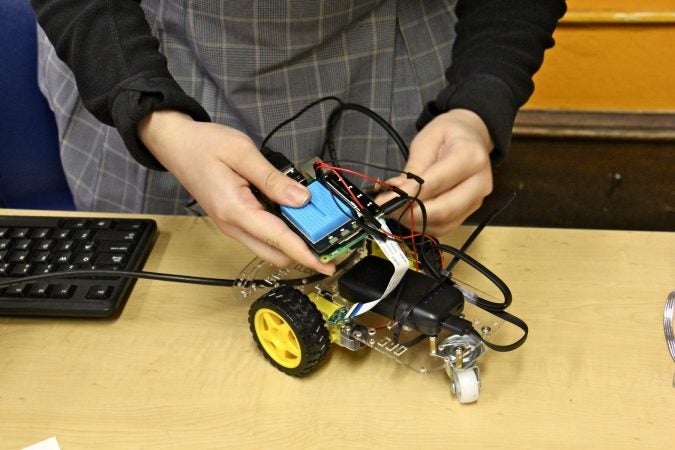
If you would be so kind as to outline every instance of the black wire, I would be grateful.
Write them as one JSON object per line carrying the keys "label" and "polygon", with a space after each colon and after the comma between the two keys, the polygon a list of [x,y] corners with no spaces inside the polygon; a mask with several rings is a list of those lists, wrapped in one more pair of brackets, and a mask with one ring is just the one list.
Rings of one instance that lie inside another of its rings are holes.
{"label": "black wire", "polygon": [[[440,244],[434,244],[432,247],[451,254],[465,262],[484,276],[494,284],[501,292],[504,298],[503,303],[498,303],[486,300],[478,296],[474,299],[466,297],[468,301],[485,310],[492,313],[502,313],[511,303],[512,299],[512,295],[507,285],[496,275],[480,263],[468,255],[455,248],[448,245]],[[415,308],[420,304],[433,292],[437,289],[445,282],[449,282],[448,273],[444,270],[445,276],[437,278],[437,283],[426,291],[417,301],[410,305],[398,319],[394,335],[394,341],[398,344],[398,338],[402,328]]]}
{"label": "black wire", "polygon": [[[61,271],[15,278],[0,280],[0,286],[28,283],[48,279],[62,279],[86,277],[91,278],[125,278],[150,279],[162,281],[225,287],[245,287],[253,285],[263,285],[272,286],[271,281],[264,279],[256,279],[250,280],[215,278],[141,271],[105,270],[92,269],[88,270],[79,270]],[[298,286],[320,281],[329,276],[319,273],[306,277],[275,281],[281,285]],[[336,266],[336,271],[340,270],[350,263],[358,255],[358,251],[353,251]]]}
{"label": "black wire", "polygon": [[[423,235],[419,251],[419,256],[426,272],[437,279],[437,283],[429,289],[399,317],[394,334],[394,339],[397,344],[401,329],[415,308],[426,299],[428,295],[440,287],[444,282],[448,282],[451,270],[458,261],[463,261],[491,281],[502,293],[504,300],[501,304],[486,300],[476,295],[475,299],[466,299],[484,310],[494,313],[503,312],[512,303],[512,295],[507,285],[495,274],[469,255],[465,251],[490,221],[507,207],[515,197],[514,193],[507,202],[491,214],[474,231],[464,243],[461,249],[456,249],[448,245],[437,243]],[[427,248],[435,249],[454,255],[453,259],[444,270],[440,271],[428,260]],[[416,245],[413,239],[412,245]],[[420,206],[424,203],[419,201]]]}
{"label": "black wire", "polygon": [[90,278],[104,277],[149,279],[173,282],[197,284],[216,286],[232,287],[236,285],[237,280],[201,277],[162,273],[139,271],[105,270],[75,270],[54,272],[4,280],[0,281],[0,286],[27,283],[57,278],[61,279],[89,277]]}
{"label": "black wire", "polygon": [[420,334],[409,340],[401,344],[405,347],[409,348],[421,342],[428,337],[427,336],[426,334],[420,333]]}
{"label": "black wire", "polygon": [[476,300],[468,300],[485,310],[492,312],[495,311],[502,311],[511,305],[512,295],[508,287],[498,276],[467,254],[451,246],[443,244],[434,244],[433,247],[453,255],[468,264],[492,282],[501,292],[504,298],[503,302],[499,303],[486,300],[476,295]]}
{"label": "black wire", "polygon": [[[465,253],[481,232],[494,218],[505,210],[511,203],[515,199],[517,194],[514,192],[504,203],[489,214],[473,231],[463,244],[459,250],[464,253]],[[446,266],[446,270],[450,273],[459,261],[459,257],[454,257],[452,261]]]}
{"label": "black wire", "polygon": [[[371,118],[381,126],[395,143],[400,151],[404,159],[407,160],[409,156],[408,146],[400,135],[391,124],[376,112],[364,106],[353,103],[340,103],[340,106],[335,109],[329,117],[324,145],[324,147],[328,141],[332,144],[332,131],[337,122],[338,115],[347,110],[351,110],[359,112]],[[337,159],[335,155],[331,155],[332,158]]]}
{"label": "black wire", "polygon": [[343,163],[344,164],[350,164],[377,169],[384,171],[393,172],[406,175],[407,177],[412,179],[421,180],[420,185],[424,181],[418,176],[411,172],[405,171],[401,169],[397,169],[386,166],[352,160],[344,159],[321,159],[328,164],[337,167],[341,167],[337,164]]}
{"label": "black wire", "polygon": [[[383,118],[379,114],[367,107],[353,103],[345,103],[339,98],[335,96],[326,96],[312,102],[307,105],[291,117],[281,122],[269,132],[262,141],[261,146],[263,150],[267,148],[267,143],[279,130],[297,119],[310,109],[319,104],[328,101],[335,101],[340,105],[332,111],[328,121],[326,137],[324,144],[330,146],[329,152],[333,161],[337,161],[337,157],[332,141],[332,130],[336,123],[341,113],[345,110],[353,110],[361,113],[376,121],[390,136],[395,141],[405,160],[409,153],[407,145],[398,132]],[[371,167],[403,173],[409,178],[416,179],[420,184],[424,181],[416,175],[409,172],[397,170],[365,163],[360,163],[365,167]],[[183,206],[189,211],[199,216],[203,215],[199,212],[192,208],[198,203],[194,198]]]}
{"label": "black wire", "polygon": [[[491,302],[476,295],[476,300],[471,302],[482,308],[491,312],[502,311],[509,306],[512,300],[512,295],[507,285],[496,275],[477,261],[469,256],[466,251],[486,226],[514,200],[517,194],[513,193],[506,202],[486,217],[475,229],[459,249],[446,245],[437,243],[423,235],[419,248],[419,255],[425,271],[440,281],[438,284],[426,293],[403,314],[399,320],[401,325],[405,322],[416,306],[420,304],[430,292],[440,287],[441,283],[451,276],[452,269],[461,259],[487,278],[500,289],[504,297],[504,303]],[[453,260],[440,272],[432,262],[428,260],[427,248],[437,249],[453,255]]]}
{"label": "black wire", "polygon": [[327,96],[312,102],[304,107],[298,112],[296,114],[285,120],[272,129],[263,140],[261,144],[261,148],[265,148],[268,142],[276,132],[288,124],[294,121],[298,118],[308,110],[315,106],[319,104],[330,100],[338,102],[338,104],[342,105],[345,103],[337,97],[333,96]]}
{"label": "black wire", "polygon": [[332,111],[328,121],[324,143],[322,147],[321,156],[323,156],[327,147],[332,160],[337,160],[332,138],[332,132],[341,113],[346,110],[353,110],[362,113],[375,121],[383,128],[398,147],[404,159],[407,160],[409,155],[408,146],[400,135],[391,124],[376,112],[371,109],[361,105],[353,103],[346,103],[337,97],[333,96],[327,96],[311,102],[291,117],[283,121],[270,131],[262,141],[261,148],[266,148],[268,142],[277,131],[294,121],[314,106],[327,101],[335,101],[340,105]]}
{"label": "black wire", "polygon": [[[320,154],[320,158],[323,159],[327,150],[332,161],[338,161],[337,154],[334,143],[332,134],[335,126],[339,118],[342,109],[338,107],[333,110],[330,115],[327,122],[326,127],[326,134],[322,145]],[[334,164],[339,167],[339,162]]]}
{"label": "black wire", "polygon": [[511,344],[503,345],[495,344],[486,340],[481,334],[474,329],[471,330],[471,334],[473,335],[486,345],[490,349],[501,352],[506,352],[514,350],[521,346],[527,340],[529,329],[526,323],[521,319],[505,311],[493,311],[492,314],[493,314],[506,322],[508,322],[518,327],[523,331],[523,335],[517,340]]}
{"label": "black wire", "polygon": [[[418,257],[425,271],[434,278],[438,279],[441,275],[437,268],[428,260],[425,250],[424,242],[434,242],[426,235],[427,225],[427,212],[423,201],[418,196],[421,189],[421,185],[414,197],[409,197],[410,200],[419,206],[422,218],[422,228],[419,234],[421,234],[420,245],[418,245]],[[416,245],[416,237],[412,237],[409,245],[412,247]],[[405,210],[399,217],[398,223],[405,212]],[[412,230],[408,231],[412,234]]]}
{"label": "black wire", "polygon": [[[54,272],[49,273],[2,280],[0,282],[0,286],[28,283],[49,279],[90,278],[129,278],[159,280],[162,281],[225,287],[231,287],[238,286],[243,283],[244,286],[255,284],[257,285],[262,284],[270,285],[269,281],[262,279],[247,280],[202,277],[163,273],[140,271],[102,270],[95,270],[77,270]],[[309,277],[285,280],[279,280],[278,284],[294,286],[309,283],[319,280],[327,276],[320,274],[316,274]]]}

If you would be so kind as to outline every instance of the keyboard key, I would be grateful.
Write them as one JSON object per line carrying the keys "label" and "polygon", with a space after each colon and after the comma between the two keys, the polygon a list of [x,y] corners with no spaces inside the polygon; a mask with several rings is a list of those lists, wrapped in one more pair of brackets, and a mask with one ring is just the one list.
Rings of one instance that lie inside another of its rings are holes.
{"label": "keyboard key", "polygon": [[17,252],[12,252],[8,260],[10,262],[23,262],[27,260],[29,253],[28,251],[15,251]]}
{"label": "keyboard key", "polygon": [[95,229],[108,229],[112,227],[113,221],[109,219],[101,219],[99,220],[95,220],[92,224],[92,228]]}
{"label": "keyboard key", "polygon": [[72,256],[71,252],[59,252],[54,254],[53,262],[57,263],[58,264],[66,264],[70,262]]}
{"label": "keyboard key", "polygon": [[123,254],[119,254],[103,253],[98,255],[95,261],[95,265],[99,266],[102,265],[123,265],[126,261],[126,256]]}
{"label": "keyboard key", "polygon": [[94,254],[90,252],[88,253],[78,253],[73,257],[72,262],[77,265],[90,264],[92,263],[94,258]]}
{"label": "keyboard key", "polygon": [[51,253],[47,251],[38,251],[31,256],[30,261],[33,263],[44,263],[50,260]]}
{"label": "keyboard key", "polygon": [[69,238],[71,234],[71,230],[67,229],[56,229],[52,237],[54,239],[60,240]]}
{"label": "keyboard key", "polygon": [[33,271],[33,274],[38,275],[43,274],[47,274],[55,271],[56,269],[56,265],[54,264],[36,264]]}
{"label": "keyboard key", "polygon": [[84,241],[88,240],[91,236],[93,232],[89,229],[78,229],[72,234],[71,238],[76,241]]}
{"label": "keyboard key", "polygon": [[113,288],[110,286],[105,286],[95,285],[90,288],[86,295],[86,299],[105,299],[109,297],[112,292]]}
{"label": "keyboard key", "polygon": [[29,232],[29,228],[23,227],[19,228],[15,228],[10,232],[9,237],[14,238],[22,239],[28,236]]}
{"label": "keyboard key", "polygon": [[10,275],[14,277],[26,276],[31,274],[31,269],[34,267],[30,264],[24,263],[18,263],[20,264],[15,264],[12,269]]}
{"label": "keyboard key", "polygon": [[46,239],[44,240],[39,240],[37,243],[35,248],[39,250],[43,250],[46,251],[51,249],[54,243],[54,241],[52,240]]}
{"label": "keyboard key", "polygon": [[80,242],[76,250],[78,252],[93,252],[97,247],[97,243],[93,241],[83,241],[85,242]]}
{"label": "keyboard key", "polygon": [[65,299],[72,297],[76,290],[76,286],[69,284],[57,284],[52,286],[51,294],[54,298]]}
{"label": "keyboard key", "polygon": [[63,223],[62,227],[65,228],[85,228],[89,222],[87,219],[67,219],[63,221]]}
{"label": "keyboard key", "polygon": [[13,246],[13,250],[29,250],[33,241],[29,239],[18,239],[20,240],[16,240]]}
{"label": "keyboard key", "polygon": [[27,291],[29,287],[25,284],[16,284],[10,286],[5,289],[4,295],[8,297],[24,297],[24,295]]}
{"label": "keyboard key", "polygon": [[113,253],[125,253],[129,251],[133,246],[133,242],[129,241],[105,241],[96,249],[100,252]]}
{"label": "keyboard key", "polygon": [[49,297],[48,296],[50,285],[46,283],[36,283],[31,286],[28,294],[30,297],[43,298]]}
{"label": "keyboard key", "polygon": [[48,228],[37,228],[32,231],[30,235],[31,239],[44,239],[48,238],[51,230]]}
{"label": "keyboard key", "polygon": [[72,250],[75,244],[75,242],[71,240],[62,240],[57,243],[57,244],[55,248],[56,251],[68,251]]}
{"label": "keyboard key", "polygon": [[136,239],[138,235],[138,232],[132,231],[120,231],[104,230],[100,230],[95,233],[94,240],[101,241],[132,241]]}
{"label": "keyboard key", "polygon": [[97,270],[106,271],[115,271],[120,270],[120,266],[118,265],[108,264],[104,264],[102,265],[98,265],[93,267]]}
{"label": "keyboard key", "polygon": [[119,231],[141,231],[144,225],[142,222],[119,222],[115,228],[115,229]]}

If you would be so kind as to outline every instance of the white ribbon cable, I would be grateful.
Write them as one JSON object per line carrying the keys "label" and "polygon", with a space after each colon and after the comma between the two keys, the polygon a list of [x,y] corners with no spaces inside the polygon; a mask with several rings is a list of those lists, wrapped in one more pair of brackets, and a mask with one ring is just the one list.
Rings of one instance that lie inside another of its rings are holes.
{"label": "white ribbon cable", "polygon": [[[370,310],[380,301],[387,296],[398,286],[409,266],[408,259],[396,240],[390,239],[380,239],[374,236],[374,239],[387,258],[394,265],[394,272],[385,290],[380,298],[366,303],[357,303],[352,306],[348,312],[347,317],[354,317]],[[383,220],[380,220],[381,225],[381,229],[387,233],[392,233]]]}

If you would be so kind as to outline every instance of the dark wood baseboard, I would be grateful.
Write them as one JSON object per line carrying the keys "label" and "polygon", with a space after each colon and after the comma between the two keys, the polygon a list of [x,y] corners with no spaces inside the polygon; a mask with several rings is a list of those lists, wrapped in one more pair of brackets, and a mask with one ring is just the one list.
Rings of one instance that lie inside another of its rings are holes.
{"label": "dark wood baseboard", "polygon": [[624,140],[669,141],[675,142],[675,111],[656,112],[652,111],[592,111],[558,110],[541,110],[525,109],[518,113],[514,127],[514,134],[516,138],[529,137],[562,138],[617,139]]}
{"label": "dark wood baseboard", "polygon": [[520,115],[516,126],[511,151],[506,161],[495,169],[495,192],[487,198],[483,208],[471,218],[470,222],[475,223],[497,207],[514,191],[518,198],[492,223],[504,225],[582,228],[675,231],[675,115],[663,114],[575,114],[571,112],[533,115],[528,111]]}

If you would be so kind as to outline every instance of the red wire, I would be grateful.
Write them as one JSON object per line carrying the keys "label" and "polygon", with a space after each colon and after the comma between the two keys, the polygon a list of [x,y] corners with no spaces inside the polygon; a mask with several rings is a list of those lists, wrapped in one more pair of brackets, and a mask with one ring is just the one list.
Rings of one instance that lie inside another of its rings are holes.
{"label": "red wire", "polygon": [[346,182],[342,176],[338,172],[339,168],[331,166],[325,163],[318,163],[315,165],[319,168],[327,169],[334,173],[339,180],[343,185],[349,193],[352,198],[356,203],[360,209],[365,209],[358,199],[351,190]]}
{"label": "red wire", "polygon": [[[388,190],[393,190],[392,186],[378,179],[376,179],[360,172],[344,168],[332,166],[322,161],[315,163],[316,168],[326,169],[334,173],[350,194],[353,199],[362,210],[364,208],[355,195],[354,195],[346,182],[339,172],[343,172],[351,174],[372,182],[383,187]],[[411,224],[410,229],[411,233],[407,236],[401,236],[381,230],[387,235],[395,239],[405,240],[410,239],[415,262],[415,267],[419,272],[419,256],[414,241],[414,237],[425,237],[437,244],[437,240],[430,236],[420,233],[414,233],[414,210],[411,199],[408,205],[410,209],[410,220]],[[444,254],[440,251],[441,263],[444,266]]]}
{"label": "red wire", "polygon": [[317,167],[327,169],[336,172],[345,172],[354,175],[372,182],[376,184],[380,185],[389,190],[393,190],[393,187],[385,182],[374,178],[360,172],[352,170],[329,165],[324,162],[316,163]]}
{"label": "red wire", "polygon": [[[415,245],[414,238],[411,240],[412,244],[411,248],[412,247],[415,265],[415,270],[419,272],[419,256],[417,252],[417,249]],[[412,205],[409,205],[410,217],[410,227],[411,235],[415,235],[414,228],[414,216],[413,209]]]}

